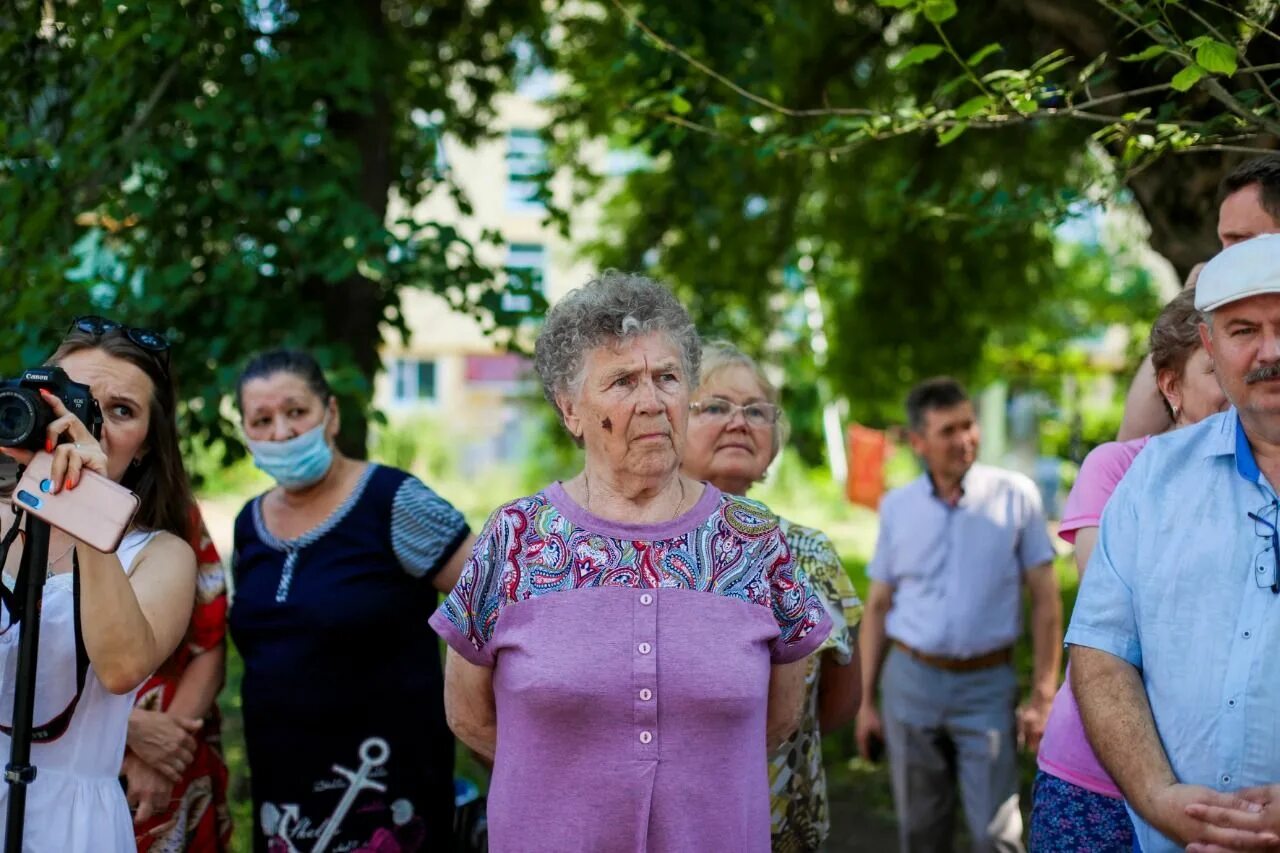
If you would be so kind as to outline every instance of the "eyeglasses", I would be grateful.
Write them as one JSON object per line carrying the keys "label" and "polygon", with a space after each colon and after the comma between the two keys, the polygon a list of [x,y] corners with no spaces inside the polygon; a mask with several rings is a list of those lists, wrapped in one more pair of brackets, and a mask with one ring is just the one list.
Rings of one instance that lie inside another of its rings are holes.
{"label": "eyeglasses", "polygon": [[766,403],[752,403],[744,405],[738,405],[722,398],[712,397],[705,400],[691,403],[690,410],[696,415],[710,421],[729,422],[737,412],[741,411],[747,424],[752,427],[768,427],[777,423],[781,413],[779,407]]}
{"label": "eyeglasses", "polygon": [[74,318],[66,333],[78,331],[98,338],[119,330],[130,342],[153,355],[164,369],[168,371],[170,343],[165,335],[149,329],[124,325],[98,315],[85,315]]}
{"label": "eyeglasses", "polygon": [[1280,503],[1274,500],[1256,513],[1249,512],[1247,516],[1255,522],[1255,534],[1265,539],[1267,544],[1253,557],[1255,583],[1260,587],[1270,586],[1273,594],[1280,594],[1280,534],[1276,521],[1265,518],[1263,514],[1270,512],[1273,519],[1280,513]]}

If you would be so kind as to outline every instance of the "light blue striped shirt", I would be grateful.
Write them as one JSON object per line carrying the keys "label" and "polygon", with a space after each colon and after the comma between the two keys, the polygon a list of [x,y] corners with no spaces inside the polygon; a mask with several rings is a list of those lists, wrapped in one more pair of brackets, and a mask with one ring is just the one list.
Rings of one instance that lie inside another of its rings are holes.
{"label": "light blue striped shirt", "polygon": [[[1280,596],[1271,592],[1276,570],[1269,531],[1248,517],[1251,512],[1276,522],[1275,492],[1261,474],[1234,408],[1192,426],[1153,438],[1138,456],[1105,507],[1098,536],[1065,642],[1104,650],[1140,668],[1159,735],[1178,780],[1224,791],[1280,781]],[[1138,837],[1143,853],[1181,850],[1134,814]]]}
{"label": "light blue striped shirt", "polygon": [[875,552],[867,570],[869,577],[894,587],[892,606],[886,618],[886,635],[925,653],[956,658],[972,657],[1014,645],[1021,631],[1023,572],[1053,559],[1055,553],[1047,533],[1038,490],[1028,477],[1008,470],[975,463],[962,480],[963,494],[955,507],[938,498],[927,474],[886,495],[880,506],[880,526]]}

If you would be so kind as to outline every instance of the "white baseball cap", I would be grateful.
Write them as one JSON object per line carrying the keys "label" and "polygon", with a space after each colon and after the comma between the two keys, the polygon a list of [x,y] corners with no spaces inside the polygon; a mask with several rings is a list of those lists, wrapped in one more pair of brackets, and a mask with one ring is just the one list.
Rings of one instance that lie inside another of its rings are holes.
{"label": "white baseball cap", "polygon": [[1211,311],[1229,303],[1261,294],[1280,293],[1280,234],[1263,234],[1244,241],[1225,249],[1205,264],[1196,283],[1195,308],[1202,311]]}

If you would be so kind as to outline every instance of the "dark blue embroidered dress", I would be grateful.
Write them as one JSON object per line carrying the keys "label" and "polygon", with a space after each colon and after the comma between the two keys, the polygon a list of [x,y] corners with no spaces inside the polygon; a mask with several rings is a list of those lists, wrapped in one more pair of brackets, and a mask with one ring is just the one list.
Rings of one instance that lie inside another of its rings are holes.
{"label": "dark blue embroidered dress", "polygon": [[456,510],[409,473],[371,464],[350,496],[323,524],[294,540],[280,541],[265,528],[259,496],[244,507],[235,523],[234,599],[229,618],[230,633],[245,663],[242,691],[244,723],[254,805],[255,850],[285,853],[312,849],[398,851],[449,849],[452,838],[454,741],[444,719],[439,646],[428,620],[438,600],[431,580],[467,536],[467,524]]}

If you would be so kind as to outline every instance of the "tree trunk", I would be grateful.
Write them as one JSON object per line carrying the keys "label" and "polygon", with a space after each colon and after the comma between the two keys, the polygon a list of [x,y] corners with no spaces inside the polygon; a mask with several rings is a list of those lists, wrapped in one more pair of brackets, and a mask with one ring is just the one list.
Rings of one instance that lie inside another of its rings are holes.
{"label": "tree trunk", "polygon": [[1183,281],[1195,265],[1209,259],[1221,249],[1216,232],[1218,186],[1223,176],[1242,159],[1238,154],[1228,159],[1215,151],[1199,154],[1167,157],[1130,179],[1127,183],[1151,228],[1149,241],[1153,249],[1170,261]]}
{"label": "tree trunk", "polygon": [[[388,42],[380,0],[362,0],[337,17],[349,25],[334,32],[334,44],[357,42],[373,46],[371,50],[355,53],[373,64],[368,78],[374,81],[366,110],[331,110],[329,124],[335,135],[359,151],[358,197],[380,223],[385,221],[391,175],[392,118],[387,88],[395,78],[387,52],[380,47]],[[333,283],[322,290],[322,312],[330,340],[347,347],[367,388],[350,395],[339,395],[343,417],[338,443],[343,452],[357,459],[368,456],[368,420],[374,380],[381,367],[380,354],[386,295],[378,283],[356,273],[341,282]]]}

